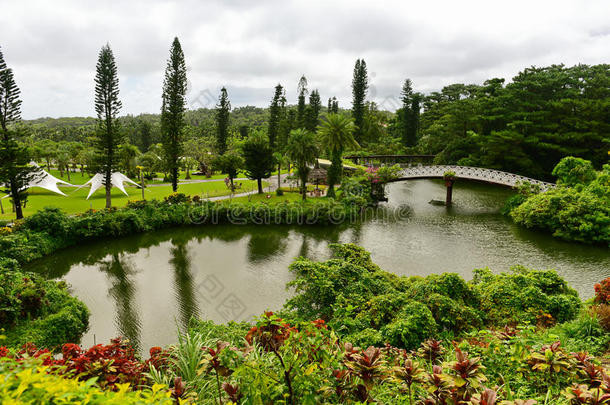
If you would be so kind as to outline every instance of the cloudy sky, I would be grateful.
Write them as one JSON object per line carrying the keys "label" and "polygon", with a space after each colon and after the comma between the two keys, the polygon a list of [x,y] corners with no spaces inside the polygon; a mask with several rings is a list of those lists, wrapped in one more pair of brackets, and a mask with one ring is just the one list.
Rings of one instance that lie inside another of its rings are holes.
{"label": "cloudy sky", "polygon": [[295,103],[297,82],[302,73],[306,75],[310,89],[318,88],[323,100],[336,95],[342,106],[349,106],[352,68],[357,57],[366,59],[371,82],[369,97],[391,110],[404,78],[411,78],[417,91],[429,92],[454,82],[479,83],[490,77],[510,78],[525,67],[553,64],[610,63],[610,0],[598,0],[424,1],[266,1],[261,0],[123,1],[59,1],[2,0],[0,15],[0,46],[22,92],[24,118],[94,115],[93,94],[96,58],[102,44],[110,43],[118,63],[123,113],[159,112],[163,72],[173,37],[178,36],[185,52],[189,81],[188,101],[193,107],[213,105],[221,87],[226,85],[233,106],[268,104],[278,81],[286,87],[289,102]]}

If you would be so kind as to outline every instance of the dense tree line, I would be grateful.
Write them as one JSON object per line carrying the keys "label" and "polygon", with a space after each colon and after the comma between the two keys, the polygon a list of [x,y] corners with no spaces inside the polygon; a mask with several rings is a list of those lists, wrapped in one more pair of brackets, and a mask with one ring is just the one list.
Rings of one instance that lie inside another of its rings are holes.
{"label": "dense tree line", "polygon": [[505,85],[504,79],[492,78],[479,85],[453,84],[424,97],[424,111],[421,116],[419,148],[422,152],[438,154],[435,162],[495,168],[539,178],[549,179],[554,166],[565,156],[572,155],[589,160],[598,168],[607,161],[610,147],[610,65],[579,65],[571,67],[555,65],[542,68],[526,68]]}

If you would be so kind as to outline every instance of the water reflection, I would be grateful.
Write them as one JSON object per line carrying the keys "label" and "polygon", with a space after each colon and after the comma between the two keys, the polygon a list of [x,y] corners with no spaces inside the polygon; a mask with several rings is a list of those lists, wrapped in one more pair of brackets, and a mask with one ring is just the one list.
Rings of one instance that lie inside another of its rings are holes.
{"label": "water reflection", "polygon": [[171,240],[172,246],[169,251],[171,256],[169,263],[173,269],[174,277],[174,293],[178,306],[180,317],[180,325],[182,330],[186,330],[192,317],[197,317],[199,313],[198,303],[196,297],[196,288],[192,272],[190,259],[187,245],[189,241],[183,237],[178,237]]}
{"label": "water reflection", "polygon": [[137,272],[132,264],[124,254],[114,253],[110,257],[99,262],[99,267],[100,271],[106,274],[111,284],[108,293],[114,301],[115,305],[115,324],[121,336],[127,338],[135,348],[140,348],[140,340],[141,324],[140,319],[135,302],[136,288],[133,281],[134,277]]}
{"label": "water reflection", "polygon": [[253,232],[250,236],[247,247],[248,261],[253,264],[264,262],[276,255],[285,254],[287,246],[288,228],[284,228],[271,232]]}

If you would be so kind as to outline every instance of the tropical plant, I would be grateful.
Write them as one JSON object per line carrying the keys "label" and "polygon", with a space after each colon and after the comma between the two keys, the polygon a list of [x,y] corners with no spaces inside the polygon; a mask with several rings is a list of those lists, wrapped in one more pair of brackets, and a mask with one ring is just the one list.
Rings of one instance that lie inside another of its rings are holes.
{"label": "tropical plant", "polygon": [[296,167],[300,179],[301,187],[302,199],[306,200],[306,185],[309,172],[309,165],[313,165],[316,159],[318,150],[316,143],[315,136],[310,132],[301,128],[291,131],[287,146],[287,155]]}
{"label": "tropical plant", "polygon": [[343,151],[348,148],[356,148],[360,145],[354,140],[353,133],[356,127],[351,119],[341,115],[332,113],[327,115],[318,128],[318,134],[320,138],[321,145],[329,151],[331,156],[331,165],[328,172],[328,190],[327,195],[330,197],[335,197],[334,185],[341,182],[343,165],[342,158]]}

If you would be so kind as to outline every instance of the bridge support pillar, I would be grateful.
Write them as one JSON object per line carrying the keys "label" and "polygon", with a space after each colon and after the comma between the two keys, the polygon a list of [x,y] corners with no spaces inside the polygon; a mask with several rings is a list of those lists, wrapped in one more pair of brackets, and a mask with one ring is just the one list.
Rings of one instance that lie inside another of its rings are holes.
{"label": "bridge support pillar", "polygon": [[451,206],[452,204],[452,193],[454,180],[451,180],[445,179],[446,193],[446,200],[445,205],[447,206]]}

